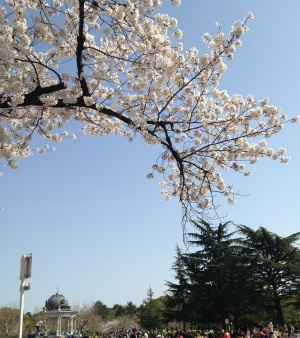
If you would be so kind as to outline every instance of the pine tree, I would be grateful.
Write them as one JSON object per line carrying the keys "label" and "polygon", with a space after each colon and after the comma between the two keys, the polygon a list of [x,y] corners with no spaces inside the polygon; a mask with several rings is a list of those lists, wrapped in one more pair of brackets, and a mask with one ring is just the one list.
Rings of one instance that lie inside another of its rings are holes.
{"label": "pine tree", "polygon": [[178,284],[167,281],[166,284],[168,288],[166,295],[165,307],[164,314],[168,322],[173,321],[182,322],[183,327],[183,331],[186,331],[186,323],[190,318],[191,313],[191,309],[189,306],[189,285],[183,256],[181,251],[178,245],[176,247],[176,252],[175,261],[172,268],[175,272],[175,276],[174,277]]}
{"label": "pine tree", "polygon": [[203,220],[193,221],[194,227],[199,231],[196,233],[189,233],[189,244],[197,247],[197,251],[186,256],[189,258],[189,271],[192,287],[193,299],[202,316],[202,321],[207,323],[214,322],[223,322],[229,315],[231,310],[230,303],[232,295],[232,289],[231,282],[232,268],[231,264],[235,256],[234,251],[232,247],[235,242],[233,238],[234,232],[228,233],[229,222],[222,224],[221,223],[216,227]]}
{"label": "pine tree", "polygon": [[264,304],[269,304],[276,310],[277,322],[284,325],[283,307],[298,303],[298,296],[300,285],[300,250],[295,246],[296,242],[300,237],[300,232],[284,237],[279,236],[269,231],[265,228],[261,227],[256,231],[246,226],[239,226],[239,230],[243,234],[244,238],[242,242],[248,257],[249,262],[251,262],[251,272],[256,281],[256,285],[260,287]]}
{"label": "pine tree", "polygon": [[139,320],[140,323],[142,328],[149,331],[153,331],[157,329],[161,329],[164,323],[162,304],[159,300],[160,299],[154,299],[153,296],[154,294],[152,289],[150,285],[148,292],[147,293],[147,298],[140,307],[139,310],[138,314]]}

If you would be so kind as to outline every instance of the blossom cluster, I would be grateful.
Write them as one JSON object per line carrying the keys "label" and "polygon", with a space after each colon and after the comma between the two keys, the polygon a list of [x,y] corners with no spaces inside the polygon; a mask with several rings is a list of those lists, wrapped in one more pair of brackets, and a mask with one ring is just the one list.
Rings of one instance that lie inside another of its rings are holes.
{"label": "blossom cluster", "polygon": [[[225,184],[221,172],[229,169],[249,175],[246,164],[253,164],[263,157],[277,159],[284,163],[289,160],[283,147],[276,151],[268,147],[266,140],[281,130],[285,122],[297,122],[298,116],[289,119],[265,99],[257,101],[250,95],[246,97],[237,94],[230,96],[226,90],[219,89],[219,81],[227,67],[225,62],[232,60],[236,51],[241,45],[240,37],[248,31],[247,22],[253,19],[253,14],[249,12],[246,19],[234,23],[227,37],[221,30],[218,22],[216,35],[203,34],[202,39],[208,46],[208,54],[200,55],[196,46],[183,53],[182,34],[176,19],[166,14],[156,14],[157,7],[161,6],[161,0],[8,0],[0,9],[0,73],[0,155],[12,169],[17,167],[17,158],[29,157],[33,153],[29,143],[36,132],[49,141],[59,142],[69,134],[59,131],[72,119],[80,123],[85,134],[104,136],[108,134],[122,135],[132,141],[136,133],[140,133],[147,145],[162,144],[163,152],[148,175],[151,179],[156,171],[165,178],[161,183],[161,192],[165,199],[175,196],[182,202],[202,210],[213,207],[213,196],[218,193],[226,197],[229,203],[234,203],[234,186]],[[171,0],[172,5],[179,6],[181,0]],[[36,151],[43,153],[43,147]]]}

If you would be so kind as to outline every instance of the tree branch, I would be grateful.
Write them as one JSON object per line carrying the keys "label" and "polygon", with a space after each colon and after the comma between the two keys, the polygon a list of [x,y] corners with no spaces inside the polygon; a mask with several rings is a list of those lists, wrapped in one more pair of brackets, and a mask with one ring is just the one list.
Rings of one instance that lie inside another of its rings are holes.
{"label": "tree branch", "polygon": [[84,96],[88,96],[90,95],[86,81],[82,76],[83,70],[83,61],[82,63],[83,57],[84,43],[86,40],[86,38],[84,34],[84,6],[85,0],[79,0],[79,28],[77,40],[76,57],[77,67],[77,71],[80,83],[83,93]]}
{"label": "tree branch", "polygon": [[[65,82],[61,82],[59,83],[51,86],[45,87],[37,86],[33,91],[29,93],[24,95],[24,102],[20,105],[18,106],[22,107],[30,105],[38,106],[42,106],[43,105],[41,101],[39,100],[39,96],[46,94],[48,94],[62,90],[67,88],[67,84]],[[5,101],[0,104],[0,108],[11,108],[11,97],[7,97]]]}

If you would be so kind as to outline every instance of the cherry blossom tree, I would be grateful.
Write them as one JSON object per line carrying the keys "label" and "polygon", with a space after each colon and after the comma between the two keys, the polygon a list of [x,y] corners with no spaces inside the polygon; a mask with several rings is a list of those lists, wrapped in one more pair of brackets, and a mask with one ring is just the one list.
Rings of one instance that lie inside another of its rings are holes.
{"label": "cherry blossom tree", "polygon": [[[219,80],[226,69],[226,62],[232,60],[236,51],[241,45],[240,37],[248,30],[247,23],[254,18],[250,11],[245,19],[234,23],[227,38],[216,22],[216,32],[212,35],[205,33],[202,38],[208,46],[208,53],[200,56],[197,47],[185,51],[181,40],[182,32],[177,26],[177,20],[166,14],[158,14],[162,0],[4,0],[0,9],[0,122],[0,157],[12,168],[17,168],[18,159],[30,156],[32,152],[31,141],[37,132],[49,141],[58,142],[69,135],[63,128],[71,121],[77,121],[82,127],[84,134],[103,136],[109,134],[123,135],[131,142],[139,133],[147,145],[161,144],[162,150],[147,177],[152,178],[156,172],[162,175],[161,193],[167,201],[173,196],[178,197],[184,208],[184,216],[189,217],[190,212],[202,212],[215,206],[214,197],[221,194],[231,203],[235,203],[233,185],[227,185],[222,178],[221,170],[230,170],[249,175],[246,164],[253,164],[261,157],[271,157],[284,163],[289,160],[283,147],[276,151],[268,147],[266,140],[281,130],[285,122],[297,122],[298,116],[289,119],[266,99],[256,101],[253,96],[231,95],[225,90],[219,89]],[[43,153],[48,149],[42,146],[34,150]],[[172,5],[179,6],[181,0],[171,0]]]}

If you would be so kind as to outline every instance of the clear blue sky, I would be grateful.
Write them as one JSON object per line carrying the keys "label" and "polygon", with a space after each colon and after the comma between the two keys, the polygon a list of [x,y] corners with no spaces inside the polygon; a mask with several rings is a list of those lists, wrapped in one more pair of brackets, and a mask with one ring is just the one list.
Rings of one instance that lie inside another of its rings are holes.
{"label": "clear blue sky", "polygon": [[[33,253],[33,273],[30,281],[32,290],[25,292],[25,311],[33,312],[43,307],[46,300],[57,290],[66,297],[71,305],[100,300],[109,307],[117,303],[125,305],[129,300],[139,306],[151,285],[155,297],[161,296],[166,289],[164,281],[173,279],[172,264],[174,260],[176,243],[183,248],[181,225],[181,205],[174,199],[166,203],[159,191],[158,183],[161,179],[147,180],[146,176],[159,153],[159,148],[144,145],[140,140],[130,143],[124,138],[109,136],[101,138],[81,135],[78,126],[77,141],[67,140],[55,145],[57,150],[43,155],[37,154],[20,162],[18,171],[3,167],[4,175],[0,180],[0,208],[4,208],[0,215],[0,306],[19,306],[19,272],[20,256],[29,253]],[[215,22],[220,21],[223,30],[227,32],[235,20],[243,19],[251,9],[256,19],[249,24],[250,30],[242,39],[243,45],[229,65],[220,85],[230,93],[253,94],[257,100],[268,96],[271,102],[290,116],[299,114],[300,80],[299,54],[300,50],[299,27],[300,1],[202,0],[182,0],[181,7],[171,7],[167,0],[161,10],[179,19],[179,26],[183,31],[183,41],[186,50],[194,45],[204,53],[208,52],[200,37],[206,32],[215,33]],[[285,165],[266,159],[251,167],[252,175],[247,178],[234,173],[227,176],[227,183],[234,183],[241,193],[250,196],[237,198],[237,205],[231,206],[222,203],[218,212],[225,216],[224,220],[246,225],[256,229],[261,225],[283,237],[299,231],[300,171],[300,141],[299,124],[286,125],[280,135],[269,141],[270,146],[287,148],[292,161]]]}

